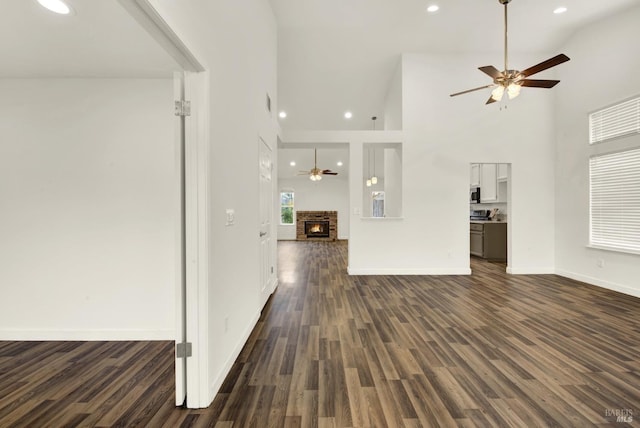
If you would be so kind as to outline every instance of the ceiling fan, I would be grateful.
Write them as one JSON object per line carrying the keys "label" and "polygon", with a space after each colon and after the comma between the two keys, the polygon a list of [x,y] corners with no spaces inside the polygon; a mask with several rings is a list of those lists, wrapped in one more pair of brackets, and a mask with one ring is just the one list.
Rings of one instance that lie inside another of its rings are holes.
{"label": "ceiling fan", "polygon": [[314,166],[311,170],[307,171],[300,171],[298,175],[309,175],[311,181],[320,181],[323,175],[337,175],[339,174],[328,169],[322,170],[317,167],[317,149],[314,148]]}
{"label": "ceiling fan", "polygon": [[508,62],[507,37],[507,12],[508,4],[512,0],[498,0],[504,7],[504,70],[500,71],[493,66],[484,66],[478,68],[493,79],[493,83],[488,85],[456,93],[449,95],[452,97],[487,88],[494,87],[491,96],[485,104],[490,104],[501,100],[505,91],[510,99],[514,98],[519,95],[521,87],[553,88],[560,80],[550,80],[528,79],[529,76],[540,72],[570,60],[570,58],[563,54],[558,55],[522,71],[508,69]]}

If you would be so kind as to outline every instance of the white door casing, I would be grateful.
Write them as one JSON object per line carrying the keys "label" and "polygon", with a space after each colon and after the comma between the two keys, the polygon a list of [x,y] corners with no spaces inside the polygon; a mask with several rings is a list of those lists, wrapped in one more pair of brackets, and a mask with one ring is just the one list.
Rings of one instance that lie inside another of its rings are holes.
{"label": "white door casing", "polygon": [[[186,253],[185,190],[185,117],[175,116],[175,125],[177,161],[176,167],[177,175],[178,222],[176,237],[177,246],[176,269],[176,329],[175,378],[175,397],[176,407],[185,404],[187,394],[186,359],[178,356],[177,345],[187,342],[186,321],[186,265],[185,261]],[[184,101],[184,73],[177,71],[174,75],[174,101]]]}
{"label": "white door casing", "polygon": [[185,401],[188,408],[206,408],[213,398],[208,381],[208,347],[207,324],[209,236],[208,231],[209,135],[209,73],[149,0],[117,0],[125,9],[158,43],[180,66],[182,71],[174,73],[174,100],[185,99],[191,102],[191,115],[183,119],[176,115],[176,169],[178,178],[176,197],[180,202],[176,215],[177,230],[176,261],[177,266],[176,285],[176,344],[189,342],[193,345],[191,357],[177,359],[175,364],[176,384],[176,405],[182,405]]}
{"label": "white door casing", "polygon": [[186,121],[185,134],[185,160],[186,172],[185,176],[186,214],[185,220],[186,230],[186,305],[186,326],[187,342],[192,343],[192,355],[186,359],[187,379],[187,400],[186,404],[188,408],[203,408],[208,406],[213,398],[210,390],[207,367],[209,343],[207,332],[208,315],[209,242],[208,215],[209,199],[209,129],[208,82],[210,77],[208,72],[185,72],[185,98],[191,101],[191,113]]}

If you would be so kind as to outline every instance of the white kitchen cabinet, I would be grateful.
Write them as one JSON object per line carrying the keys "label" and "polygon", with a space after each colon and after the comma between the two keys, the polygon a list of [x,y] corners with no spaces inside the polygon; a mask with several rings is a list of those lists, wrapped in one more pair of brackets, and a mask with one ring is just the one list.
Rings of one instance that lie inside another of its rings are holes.
{"label": "white kitchen cabinet", "polygon": [[470,169],[470,187],[479,187],[480,185],[480,173],[481,165],[479,164],[471,164]]}
{"label": "white kitchen cabinet", "polygon": [[497,202],[500,203],[507,203],[508,201],[508,183],[506,180],[502,180],[498,179],[497,185],[498,189],[498,195]]}
{"label": "white kitchen cabinet", "polygon": [[500,181],[506,181],[508,177],[508,164],[498,164],[497,167],[497,180]]}
{"label": "white kitchen cabinet", "polygon": [[498,200],[497,183],[497,164],[481,164],[480,172],[481,174],[480,180],[481,196],[481,202],[484,203],[491,202],[495,202]]}

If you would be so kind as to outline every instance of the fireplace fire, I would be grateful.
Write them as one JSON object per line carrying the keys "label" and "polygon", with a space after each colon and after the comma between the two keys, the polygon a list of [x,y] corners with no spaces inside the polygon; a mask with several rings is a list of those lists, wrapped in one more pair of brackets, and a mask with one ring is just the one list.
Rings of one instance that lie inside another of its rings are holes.
{"label": "fireplace fire", "polygon": [[314,237],[330,237],[329,222],[327,221],[305,221],[305,233],[308,238]]}

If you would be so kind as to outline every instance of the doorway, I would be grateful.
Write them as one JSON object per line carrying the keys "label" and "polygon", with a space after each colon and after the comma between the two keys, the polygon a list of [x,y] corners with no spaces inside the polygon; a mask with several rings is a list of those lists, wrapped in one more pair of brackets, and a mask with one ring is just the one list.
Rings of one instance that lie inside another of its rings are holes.
{"label": "doorway", "polygon": [[505,163],[471,163],[469,171],[469,250],[471,271],[483,263],[499,264],[504,271],[508,269],[510,258],[510,240],[511,236],[509,223],[511,208],[510,200],[511,192],[510,178],[511,174],[511,164]]}

